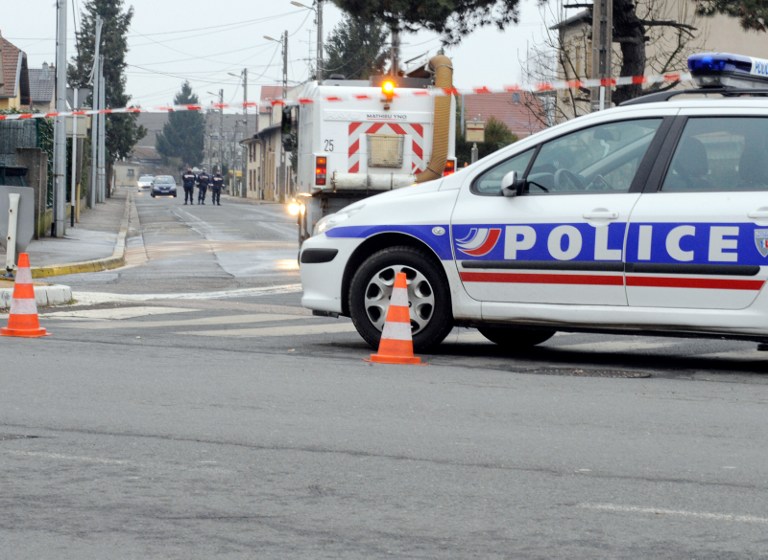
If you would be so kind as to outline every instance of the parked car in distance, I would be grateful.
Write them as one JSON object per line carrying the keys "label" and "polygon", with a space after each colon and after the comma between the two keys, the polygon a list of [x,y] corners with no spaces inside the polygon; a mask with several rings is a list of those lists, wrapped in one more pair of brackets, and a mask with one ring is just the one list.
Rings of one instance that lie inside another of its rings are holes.
{"label": "parked car in distance", "polygon": [[142,192],[144,190],[151,189],[153,182],[155,178],[153,175],[141,175],[137,181],[137,188],[138,192]]}
{"label": "parked car in distance", "polygon": [[175,178],[169,175],[160,175],[156,177],[155,176],[151,190],[151,195],[153,198],[157,196],[170,196],[177,197],[177,188]]}

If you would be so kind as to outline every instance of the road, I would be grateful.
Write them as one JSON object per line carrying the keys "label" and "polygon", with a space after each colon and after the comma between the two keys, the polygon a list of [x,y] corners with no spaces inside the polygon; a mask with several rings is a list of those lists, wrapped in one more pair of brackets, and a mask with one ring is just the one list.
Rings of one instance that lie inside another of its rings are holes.
{"label": "road", "polygon": [[3,360],[0,370],[0,540],[4,545],[0,558],[542,558],[768,558],[768,437],[764,428],[766,404],[765,357],[750,343],[562,334],[525,355],[507,355],[469,329],[456,329],[437,353],[423,356],[427,366],[376,366],[363,360],[371,353],[345,319],[316,318],[300,307],[292,224],[278,206],[223,202],[222,207],[185,207],[176,200],[137,200],[141,226],[131,235],[131,265],[117,271],[67,277],[81,305],[41,311],[41,322],[53,335],[44,339],[0,338]]}

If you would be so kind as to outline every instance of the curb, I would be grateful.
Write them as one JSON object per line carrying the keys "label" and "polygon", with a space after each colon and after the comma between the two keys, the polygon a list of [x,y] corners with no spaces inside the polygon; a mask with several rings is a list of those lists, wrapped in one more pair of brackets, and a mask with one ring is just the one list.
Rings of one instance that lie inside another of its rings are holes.
{"label": "curb", "polygon": [[[112,256],[93,260],[75,263],[51,265],[31,268],[32,278],[46,278],[63,275],[111,270],[125,265],[126,241],[133,193],[127,193],[125,207],[119,233],[118,234]],[[38,284],[34,286],[35,300],[37,305],[42,307],[71,304],[74,300],[70,286],[51,284]],[[10,309],[13,291],[13,287],[8,288],[0,288],[0,310]]]}

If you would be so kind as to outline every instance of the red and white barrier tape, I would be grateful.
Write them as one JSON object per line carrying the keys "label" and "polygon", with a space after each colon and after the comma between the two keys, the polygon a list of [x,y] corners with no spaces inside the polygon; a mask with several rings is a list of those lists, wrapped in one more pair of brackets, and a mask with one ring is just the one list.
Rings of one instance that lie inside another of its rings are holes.
{"label": "red and white barrier tape", "polygon": [[[661,83],[671,83],[690,80],[692,76],[688,73],[668,73],[662,75],[562,81],[542,83],[532,88],[515,85],[498,88],[481,87],[475,88],[438,88],[424,89],[404,88],[396,90],[395,97],[424,97],[448,95],[477,95],[501,93],[543,93],[569,89],[622,86],[627,85],[643,85]],[[63,112],[33,113],[0,114],[0,121],[20,120],[77,116],[144,113],[164,113],[188,111],[196,111],[200,112],[229,109],[240,110],[259,107],[259,103],[249,101],[237,104],[213,103],[207,106],[195,104],[148,107],[134,106],[121,108],[97,110],[79,110]],[[324,96],[323,101],[331,102],[356,101],[374,99],[379,99],[378,95],[373,96],[366,94]],[[317,99],[309,98],[300,98],[296,99],[276,99],[265,102],[272,105],[293,106],[314,103]]]}

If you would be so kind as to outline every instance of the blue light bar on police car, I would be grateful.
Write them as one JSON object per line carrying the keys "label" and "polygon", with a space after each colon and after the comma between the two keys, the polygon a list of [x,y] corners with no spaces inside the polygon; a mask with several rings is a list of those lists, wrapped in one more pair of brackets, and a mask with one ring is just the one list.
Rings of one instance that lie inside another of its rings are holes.
{"label": "blue light bar on police car", "polygon": [[703,53],[693,55],[688,58],[688,67],[695,82],[700,88],[717,87],[758,88],[768,88],[768,60],[741,55],[726,53]]}

